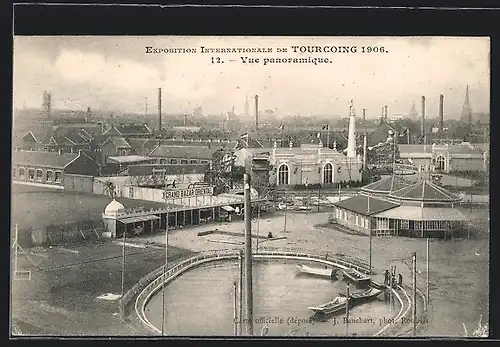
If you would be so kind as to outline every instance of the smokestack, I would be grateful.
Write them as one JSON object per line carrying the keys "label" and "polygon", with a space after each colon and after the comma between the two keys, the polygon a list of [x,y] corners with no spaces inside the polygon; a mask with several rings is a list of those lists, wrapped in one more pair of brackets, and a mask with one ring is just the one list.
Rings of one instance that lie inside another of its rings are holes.
{"label": "smokestack", "polygon": [[257,131],[258,129],[259,124],[258,121],[259,110],[258,107],[258,95],[255,95],[255,126]]}
{"label": "smokestack", "polygon": [[363,167],[366,171],[367,167],[367,135],[365,132],[364,136],[363,145]]}
{"label": "smokestack", "polygon": [[425,134],[425,96],[422,96],[421,107],[421,136],[424,136]]}
{"label": "smokestack", "polygon": [[366,109],[363,108],[363,121],[366,121]]}
{"label": "smokestack", "polygon": [[388,120],[388,108],[387,104],[384,108],[384,118],[387,123]]}
{"label": "smokestack", "polygon": [[188,126],[187,125],[187,113],[185,113],[184,116],[184,127]]}
{"label": "smokestack", "polygon": [[351,101],[350,112],[349,130],[348,137],[347,157],[351,158],[355,158],[356,156],[356,147],[355,126],[355,111],[353,103]]}
{"label": "smokestack", "polygon": [[444,127],[444,95],[440,94],[439,111],[439,131],[442,132]]}
{"label": "smokestack", "polygon": [[161,132],[162,128],[162,108],[161,101],[162,103],[161,96],[161,88],[158,88],[158,132]]}

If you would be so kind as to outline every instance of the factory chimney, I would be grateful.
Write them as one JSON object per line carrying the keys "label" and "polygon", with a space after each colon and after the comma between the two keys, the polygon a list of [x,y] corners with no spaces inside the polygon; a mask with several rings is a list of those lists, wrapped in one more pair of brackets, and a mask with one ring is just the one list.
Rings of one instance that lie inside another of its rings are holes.
{"label": "factory chimney", "polygon": [[439,109],[439,131],[442,132],[444,127],[444,95],[440,94]]}
{"label": "factory chimney", "polygon": [[356,158],[356,147],[355,126],[355,111],[353,101],[351,101],[350,112],[349,131],[348,136],[347,157],[352,158]]}
{"label": "factory chimney", "polygon": [[259,126],[258,119],[259,114],[258,103],[258,95],[255,95],[255,123],[256,131],[257,131]]}
{"label": "factory chimney", "polygon": [[184,116],[184,127],[188,126],[187,125],[187,113],[185,113]]}
{"label": "factory chimney", "polygon": [[367,170],[367,135],[365,132],[363,142],[363,169]]}
{"label": "factory chimney", "polygon": [[425,96],[422,96],[421,103],[421,136],[424,136],[425,134]]}
{"label": "factory chimney", "polygon": [[160,133],[162,129],[162,106],[161,101],[162,103],[161,92],[161,88],[158,88],[158,132]]}
{"label": "factory chimney", "polygon": [[363,108],[363,121],[366,121],[366,110],[367,109]]}
{"label": "factory chimney", "polygon": [[388,106],[386,106],[388,105],[384,106],[384,118],[385,122],[388,122]]}

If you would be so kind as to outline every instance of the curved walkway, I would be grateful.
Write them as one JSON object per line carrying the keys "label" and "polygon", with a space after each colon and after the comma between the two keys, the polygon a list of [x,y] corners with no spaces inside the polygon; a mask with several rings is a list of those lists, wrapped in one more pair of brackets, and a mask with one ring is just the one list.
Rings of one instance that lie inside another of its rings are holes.
{"label": "curved walkway", "polygon": [[[167,270],[164,278],[163,273],[159,274],[158,270],[163,272],[163,268],[154,271],[158,274],[156,278],[143,289],[137,296],[135,302],[135,313],[139,319],[144,328],[157,334],[162,334],[161,330],[155,327],[148,319],[145,314],[145,307],[151,298],[163,285],[168,283],[183,273],[202,264],[215,261],[221,261],[237,259],[243,254],[238,250],[224,250],[218,251],[210,252],[193,257],[182,262]],[[365,273],[369,274],[370,272],[368,268],[359,264],[355,264],[353,258],[351,262],[341,259],[337,254],[336,256],[321,254],[315,254],[310,252],[262,250],[253,255],[256,259],[294,259],[312,261],[344,269],[353,268]],[[400,286],[397,290],[392,289],[395,296],[399,302],[400,306],[400,310],[394,319],[376,333],[374,336],[381,336],[392,325],[406,315],[411,307],[408,301],[402,299],[398,291],[405,294],[405,299],[409,300],[409,296]]]}

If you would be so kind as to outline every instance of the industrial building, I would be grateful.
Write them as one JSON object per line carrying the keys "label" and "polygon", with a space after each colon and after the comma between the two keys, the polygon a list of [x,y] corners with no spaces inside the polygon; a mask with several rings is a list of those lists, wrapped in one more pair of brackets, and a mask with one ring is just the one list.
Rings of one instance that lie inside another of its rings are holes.
{"label": "industrial building", "polygon": [[93,176],[100,176],[101,168],[99,163],[81,151],[77,154],[70,154],[40,151],[30,151],[18,150],[13,152],[13,160],[12,179],[14,183],[38,186],[46,186],[59,189],[70,188],[75,190],[81,185],[82,190],[87,190],[82,185],[90,185],[90,192],[91,190]]}

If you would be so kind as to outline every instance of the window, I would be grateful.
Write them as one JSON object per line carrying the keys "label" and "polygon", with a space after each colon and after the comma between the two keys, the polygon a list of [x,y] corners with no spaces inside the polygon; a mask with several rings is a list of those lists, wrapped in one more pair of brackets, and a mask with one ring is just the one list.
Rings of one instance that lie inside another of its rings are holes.
{"label": "window", "polygon": [[440,171],[444,171],[445,169],[445,157],[441,155],[438,155],[436,159],[436,170]]}
{"label": "window", "polygon": [[31,168],[29,169],[28,170],[28,180],[34,180],[35,176],[35,170]]}
{"label": "window", "polygon": [[56,171],[55,174],[55,178],[54,182],[57,183],[61,183],[62,179],[62,172],[58,171]]}
{"label": "window", "polygon": [[12,176],[14,179],[16,176],[16,169],[17,168],[13,167]]}
{"label": "window", "polygon": [[208,160],[201,160],[201,164],[207,164],[208,162]]}
{"label": "window", "polygon": [[323,170],[323,183],[327,184],[333,182],[333,168],[331,163],[328,163],[324,165]]}
{"label": "window", "polygon": [[36,172],[36,181],[42,182],[43,178],[42,180],[43,176],[43,170],[39,169],[37,169]]}
{"label": "window", "polygon": [[19,168],[19,178],[21,179],[25,179],[25,168]]}
{"label": "window", "polygon": [[160,159],[160,164],[167,164],[167,160],[165,159]]}
{"label": "window", "polygon": [[188,164],[188,160],[186,159],[181,159],[181,164]]}
{"label": "window", "polygon": [[171,159],[170,162],[172,164],[177,164],[178,163],[177,159]]}
{"label": "window", "polygon": [[51,170],[47,170],[46,173],[46,182],[52,182],[53,180],[53,171]]}
{"label": "window", "polygon": [[288,185],[289,183],[289,168],[287,164],[282,164],[278,169],[278,185]]}
{"label": "window", "polygon": [[190,164],[196,164],[199,162],[196,160],[190,160]]}

